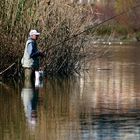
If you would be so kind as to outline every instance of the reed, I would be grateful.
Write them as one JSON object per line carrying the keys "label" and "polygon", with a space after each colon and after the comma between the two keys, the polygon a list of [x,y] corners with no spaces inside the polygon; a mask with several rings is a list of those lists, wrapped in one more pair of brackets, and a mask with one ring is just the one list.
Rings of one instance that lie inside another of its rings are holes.
{"label": "reed", "polygon": [[[87,34],[82,34],[78,36],[74,36],[74,35],[83,31],[89,24],[91,20],[90,10],[89,6],[75,5],[64,0],[55,0],[51,1],[43,0],[8,0],[10,1],[1,0],[0,11],[0,36],[1,44],[0,42],[1,51],[1,55],[3,59],[0,65],[0,70],[2,70],[12,63],[18,58],[22,57],[26,39],[27,39],[29,30],[34,28],[40,31],[41,33],[40,39],[39,43],[40,49],[47,51],[47,56],[42,61],[41,65],[49,75],[65,75],[67,76],[75,72],[79,72],[82,66],[84,58],[91,54],[91,49],[87,48],[87,43],[88,38]],[[93,52],[92,55],[95,54],[95,49],[92,49]],[[90,54],[88,53],[90,49]]]}

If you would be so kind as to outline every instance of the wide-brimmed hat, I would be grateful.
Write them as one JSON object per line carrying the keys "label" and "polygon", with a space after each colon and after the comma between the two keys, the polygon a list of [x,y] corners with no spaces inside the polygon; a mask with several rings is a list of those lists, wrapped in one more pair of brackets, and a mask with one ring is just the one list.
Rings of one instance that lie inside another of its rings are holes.
{"label": "wide-brimmed hat", "polygon": [[35,35],[40,35],[40,33],[35,30],[31,30],[29,34],[30,36]]}

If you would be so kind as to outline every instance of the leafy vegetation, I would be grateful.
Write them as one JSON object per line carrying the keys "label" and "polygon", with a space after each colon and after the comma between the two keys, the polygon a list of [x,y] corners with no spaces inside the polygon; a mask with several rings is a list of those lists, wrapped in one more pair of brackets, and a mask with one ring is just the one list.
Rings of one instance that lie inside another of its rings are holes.
{"label": "leafy vegetation", "polygon": [[[116,19],[118,20],[116,21],[120,22],[118,23],[125,27],[130,31],[128,32],[133,34],[134,33],[137,35],[138,34],[139,31],[140,33],[140,23],[138,19],[140,18],[140,4],[139,0],[117,0],[115,4],[115,8],[117,13],[119,13],[123,11],[127,12]],[[136,35],[136,39],[137,37]]]}

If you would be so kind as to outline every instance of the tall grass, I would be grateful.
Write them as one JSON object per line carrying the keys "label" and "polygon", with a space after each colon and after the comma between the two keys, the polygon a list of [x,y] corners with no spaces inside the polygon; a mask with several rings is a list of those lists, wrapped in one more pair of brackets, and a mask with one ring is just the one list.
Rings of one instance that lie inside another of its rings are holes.
{"label": "tall grass", "polygon": [[[22,57],[26,39],[27,39],[29,30],[32,29],[38,29],[41,33],[39,44],[40,49],[47,51],[47,55],[43,62],[42,66],[44,67],[48,74],[53,75],[57,75],[59,74],[64,75],[68,75],[73,73],[79,71],[81,67],[83,62],[83,58],[88,55],[89,57],[88,50],[85,46],[87,46],[85,42],[86,42],[87,38],[86,34],[82,34],[74,37],[72,36],[84,30],[86,26],[90,23],[91,17],[88,13],[92,7],[87,6],[75,5],[64,0],[55,0],[51,1],[43,0],[1,0],[0,11],[0,36],[1,44],[0,42],[1,51],[1,55],[4,61],[1,62],[0,69],[1,70],[18,58]],[[91,49],[90,52],[91,55]]]}

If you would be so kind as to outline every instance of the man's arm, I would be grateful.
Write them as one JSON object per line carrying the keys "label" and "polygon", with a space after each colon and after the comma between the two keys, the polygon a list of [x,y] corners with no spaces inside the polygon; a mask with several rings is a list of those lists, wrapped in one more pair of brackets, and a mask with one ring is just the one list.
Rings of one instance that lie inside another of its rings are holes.
{"label": "man's arm", "polygon": [[35,52],[33,51],[33,47],[32,43],[29,43],[28,46],[27,50],[30,57],[31,58],[37,57],[40,56],[40,52],[39,51]]}

